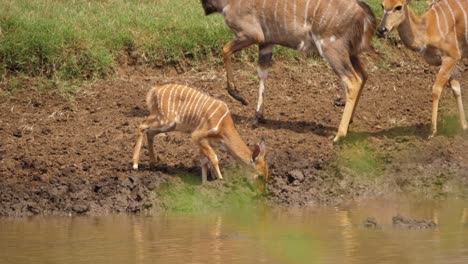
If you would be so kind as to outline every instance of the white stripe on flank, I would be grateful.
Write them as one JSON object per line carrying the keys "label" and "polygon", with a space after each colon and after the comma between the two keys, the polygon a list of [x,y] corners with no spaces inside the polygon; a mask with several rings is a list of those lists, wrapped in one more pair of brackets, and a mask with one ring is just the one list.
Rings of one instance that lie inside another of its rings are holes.
{"label": "white stripe on flank", "polygon": [[266,20],[265,9],[266,11],[266,0],[263,0],[262,11],[262,17],[263,25],[265,28],[265,41],[267,41],[266,39],[268,35],[269,37],[269,30]]}
{"label": "white stripe on flank", "polygon": [[297,27],[297,17],[296,13],[297,9],[297,6],[296,1],[298,0],[294,0],[293,9],[293,23],[294,31],[296,31]]}
{"label": "white stripe on flank", "polygon": [[188,87],[184,85],[180,93],[179,94],[178,107],[177,105],[176,115],[178,116],[180,112],[178,111],[181,110],[181,105],[182,99],[184,92],[187,88]]}
{"label": "white stripe on flank", "polygon": [[161,97],[161,103],[160,107],[161,115],[167,118],[167,113],[164,113],[164,110],[163,105],[164,101],[168,101],[164,98],[164,96],[166,92],[169,88],[170,87],[174,86],[172,85],[167,85],[165,89],[164,90],[163,92],[162,90]]}
{"label": "white stripe on flank", "polygon": [[217,124],[214,128],[211,129],[212,132],[217,132],[218,128],[220,124],[227,115],[228,115],[229,111],[227,108],[225,112],[223,115],[219,120]]}
{"label": "white stripe on flank", "polygon": [[316,19],[316,15],[320,6],[322,0],[319,0],[316,6],[315,7],[313,14],[313,18],[315,22]]}
{"label": "white stripe on flank", "polygon": [[211,98],[210,96],[206,95],[205,95],[206,97],[202,104],[201,105],[198,112],[197,112],[196,116],[196,120],[198,124],[200,123],[202,115],[203,112],[206,111],[204,108],[206,104]]}
{"label": "white stripe on flank", "polygon": [[183,109],[181,109],[181,118],[182,116],[181,123],[183,123],[184,125],[186,118],[186,113],[188,106],[192,99],[194,94],[195,94],[195,90],[191,88],[190,88],[187,94],[186,99],[183,103]]}
{"label": "white stripe on flank", "polygon": [[[171,109],[172,111],[171,112],[175,114],[175,118],[177,116],[177,112],[175,110],[176,103],[174,98],[173,100],[172,101],[172,109]],[[178,94],[180,97],[180,92],[179,92],[181,85],[177,85],[179,86],[176,86],[174,96],[175,99],[176,98]]]}
{"label": "white stripe on flank", "polygon": [[319,23],[319,27],[323,24],[324,20],[327,16],[326,16],[331,5],[332,1],[333,0],[329,0],[327,6],[321,16]]}
{"label": "white stripe on flank", "polygon": [[191,118],[189,122],[190,123],[194,122],[195,120],[196,122],[196,116],[195,116],[198,110],[199,110],[199,106],[201,101],[204,97],[204,95],[200,92],[199,91],[199,96],[193,109],[191,112]]}
{"label": "white stripe on flank", "polygon": [[439,36],[443,37],[442,36],[442,33],[439,17],[438,13],[435,7],[435,6],[434,4],[431,8],[432,12],[433,10],[436,18],[437,27],[439,32]]}
{"label": "white stripe on flank", "polygon": [[193,99],[188,106],[187,111],[187,118],[185,122],[186,124],[190,125],[191,123],[191,119],[193,118],[193,114],[196,103],[199,98],[200,95],[198,91],[195,91],[194,94]]}
{"label": "white stripe on flank", "polygon": [[287,8],[287,4],[289,0],[285,0],[287,1],[284,1],[283,18],[284,25],[283,27],[285,32],[288,32],[288,24],[287,17],[288,19]]}
{"label": "white stripe on flank", "polygon": [[206,121],[210,120],[219,109],[222,105],[223,104],[219,101],[216,101],[220,103],[218,106],[211,114],[206,120]]}
{"label": "white stripe on flank", "polygon": [[[354,5],[350,3],[348,3],[348,6],[342,14],[340,15],[342,18],[340,22],[340,23],[344,21],[349,17],[348,14],[351,10],[352,8],[353,10]],[[341,25],[338,22],[336,23],[339,25]]]}
{"label": "white stripe on flank", "polygon": [[213,99],[211,104],[210,105],[202,115],[202,119],[208,112],[209,114],[209,111],[213,105],[218,101],[214,99]]}
{"label": "white stripe on flank", "polygon": [[449,27],[447,18],[443,8],[442,9],[442,4],[446,4],[444,2],[439,5],[440,10],[439,8],[441,14],[442,14],[445,24],[445,29],[446,29],[444,33],[446,35],[447,35],[449,31]]}
{"label": "white stripe on flank", "polygon": [[[305,12],[304,15],[304,23],[303,27],[305,28],[307,25],[308,16],[309,8],[310,0],[307,0],[304,12]],[[319,2],[316,8],[317,8],[320,3],[321,0],[319,0]]]}
{"label": "white stripe on flank", "polygon": [[468,18],[466,12],[463,7],[459,1],[460,0],[456,0],[456,2],[459,6],[462,12],[463,12],[464,20],[465,24],[464,22],[465,36],[465,42],[468,42]]}
{"label": "white stripe on flank", "polygon": [[168,88],[168,85],[164,85],[160,90],[158,90],[157,94],[158,104],[158,108],[161,112],[162,110],[161,106],[163,99],[161,95],[164,90]]}
{"label": "white stripe on flank", "polygon": [[453,21],[453,27],[456,46],[457,52],[458,50],[458,55],[460,55],[460,52],[458,44],[458,40],[456,28],[456,20],[455,15],[450,4],[447,4],[448,7],[452,17]]}
{"label": "white stripe on flank", "polygon": [[177,86],[178,85],[173,85],[175,86],[172,86],[169,94],[168,101],[167,112],[167,116],[170,117],[173,112],[171,110],[171,104],[173,100],[172,96],[174,91]]}
{"label": "white stripe on flank", "polygon": [[280,29],[279,23],[277,17],[277,12],[278,8],[279,0],[276,0],[274,14],[274,24],[275,24],[278,35],[280,35],[281,34]]}

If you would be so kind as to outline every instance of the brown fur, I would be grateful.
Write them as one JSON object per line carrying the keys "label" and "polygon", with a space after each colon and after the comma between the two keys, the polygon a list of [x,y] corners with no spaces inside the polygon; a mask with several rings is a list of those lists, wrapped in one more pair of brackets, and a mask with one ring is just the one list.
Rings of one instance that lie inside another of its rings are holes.
{"label": "brown fur", "polygon": [[447,83],[451,88],[456,99],[460,117],[461,128],[468,131],[468,126],[466,120],[462,101],[460,84],[458,80],[458,74],[457,63],[464,57],[468,57],[468,37],[467,31],[468,2],[459,0],[445,0],[435,1],[431,4],[429,9],[420,17],[415,14],[409,6],[410,0],[383,0],[382,5],[384,9],[384,16],[378,30],[379,36],[386,36],[393,28],[397,28],[399,34],[406,47],[421,54],[429,64],[441,66],[435,82],[433,86],[432,131],[430,137],[433,137],[437,132],[437,119],[439,99],[443,88]]}
{"label": "brown fur", "polygon": [[271,61],[272,45],[280,45],[299,50],[304,53],[313,52],[319,52],[330,64],[349,92],[346,106],[335,141],[346,135],[349,123],[353,115],[367,76],[357,56],[361,52],[369,48],[376,26],[376,19],[368,5],[358,0],[236,0],[201,0],[206,15],[215,12],[222,13],[228,26],[234,33],[234,38],[224,46],[223,52],[227,77],[227,90],[236,99],[246,104],[246,102],[235,87],[230,56],[235,52],[254,44],[259,45],[259,76],[261,81],[256,115],[258,120],[263,119],[263,91]]}
{"label": "brown fur", "polygon": [[230,154],[247,165],[253,173],[253,179],[262,179],[255,184],[262,190],[268,176],[268,169],[264,158],[266,151],[265,144],[262,142],[255,147],[252,153],[241,138],[236,129],[228,108],[224,102],[213,98],[195,89],[181,85],[168,84],[151,88],[146,97],[146,101],[150,114],[138,128],[138,135],[133,156],[134,169],[138,169],[139,154],[142,146],[143,136],[147,135],[151,165],[155,164],[155,157],[153,147],[153,141],[156,134],[173,131],[180,131],[190,133],[193,141],[200,148],[202,156],[202,180],[206,181],[208,161],[215,170],[217,178],[223,179],[218,164],[218,159],[211,145],[215,143],[220,143],[226,147]]}

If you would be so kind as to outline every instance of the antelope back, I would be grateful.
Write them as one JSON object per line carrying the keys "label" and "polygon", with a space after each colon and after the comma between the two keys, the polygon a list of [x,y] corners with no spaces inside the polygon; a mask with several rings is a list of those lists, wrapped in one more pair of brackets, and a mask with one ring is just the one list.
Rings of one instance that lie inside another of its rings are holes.
{"label": "antelope back", "polygon": [[176,121],[177,129],[189,132],[204,124],[210,125],[229,112],[225,103],[193,88],[184,85],[168,84],[152,88],[148,93],[146,101],[148,108],[152,115],[156,116],[161,125]]}
{"label": "antelope back", "polygon": [[357,0],[229,0],[229,6],[222,10],[228,25],[236,34],[246,34],[256,38],[259,43],[266,43],[277,44],[296,49],[305,49],[312,48],[309,43],[324,38],[344,39],[351,49],[366,49],[373,35],[376,27],[376,19],[370,8],[364,2]]}

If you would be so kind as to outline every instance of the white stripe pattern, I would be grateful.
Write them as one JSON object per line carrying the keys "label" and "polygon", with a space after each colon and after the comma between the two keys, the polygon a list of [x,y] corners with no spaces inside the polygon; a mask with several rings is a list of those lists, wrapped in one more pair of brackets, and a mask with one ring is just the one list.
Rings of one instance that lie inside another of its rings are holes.
{"label": "white stripe pattern", "polygon": [[313,18],[315,22],[316,19],[316,15],[319,8],[322,0],[319,0],[316,6],[315,7],[313,14]]}
{"label": "white stripe pattern", "polygon": [[284,24],[283,29],[285,32],[288,32],[288,24],[287,17],[288,19],[287,6],[288,0],[285,0],[284,3],[283,16],[283,20]]}
{"label": "white stripe pattern", "polygon": [[297,28],[297,5],[296,1],[298,0],[294,0],[293,9],[293,26],[295,32]]}
{"label": "white stripe pattern", "polygon": [[458,54],[459,56],[460,54],[460,52],[458,43],[458,39],[456,27],[456,22],[455,15],[450,4],[447,4],[448,7],[452,17],[453,25],[454,35],[455,39],[456,47]]}
{"label": "white stripe pattern", "polygon": [[443,2],[441,3],[439,4],[441,5],[438,5],[440,12],[442,15],[444,20],[445,26],[445,30],[444,34],[446,35],[449,31],[449,27],[448,22],[446,15],[442,6],[442,4],[446,4],[447,3]]}
{"label": "white stripe pattern", "polygon": [[202,118],[206,116],[206,113],[209,113],[209,111],[213,105],[217,102],[216,100],[212,100],[212,103],[210,105],[202,115]]}
{"label": "white stripe pattern", "polygon": [[[303,27],[305,28],[307,25],[308,16],[309,8],[310,0],[307,0],[304,12],[305,12],[304,15],[304,23]],[[316,8],[317,10],[318,6],[319,5],[321,0],[319,0],[319,3]]]}
{"label": "white stripe pattern", "polygon": [[[265,28],[265,39],[267,35],[268,37],[269,35],[269,30],[266,20],[266,16],[265,12],[266,8],[266,0],[263,0],[262,11],[263,18],[262,16],[263,25]],[[265,40],[266,42],[266,39]]]}
{"label": "white stripe pattern", "polygon": [[[164,101],[164,96],[166,92],[169,88],[169,87],[173,87],[175,85],[168,85],[161,93],[161,100],[160,111],[162,112],[164,111],[163,104],[165,100]],[[163,120],[166,121],[166,119]]]}
{"label": "white stripe pattern", "polygon": [[320,25],[321,27],[323,23],[325,18],[327,17],[326,14],[327,14],[332,2],[334,1],[330,0],[329,0],[326,9],[325,7],[325,11],[322,14],[318,24],[320,28]]}
{"label": "white stripe pattern", "polygon": [[184,101],[184,106],[182,110],[181,111],[181,117],[182,117],[181,121],[183,124],[186,120],[187,115],[186,112],[191,101],[194,96],[195,92],[195,90],[194,89],[190,89]]}
{"label": "white stripe pattern", "polygon": [[182,100],[181,100],[184,95],[184,91],[186,90],[187,86],[183,86],[182,90],[179,95],[178,106],[177,105],[176,115],[179,115],[180,112],[178,111],[181,110],[181,104]]}
{"label": "white stripe pattern", "polygon": [[341,18],[342,16],[342,20],[338,23],[337,21],[337,24],[340,25],[339,23],[340,23],[345,20],[345,19],[349,17],[348,14],[353,8],[354,10],[354,5],[350,4],[349,4],[345,10],[340,16]]}
{"label": "white stripe pattern", "polygon": [[280,34],[281,32],[280,33],[280,28],[277,17],[277,12],[278,8],[279,0],[276,0],[274,14],[274,20],[276,27],[277,33]]}
{"label": "white stripe pattern", "polygon": [[219,120],[217,124],[214,128],[211,129],[211,131],[215,132],[217,131],[219,126],[224,119],[229,113],[229,112],[228,108],[223,115]]}
{"label": "white stripe pattern", "polygon": [[459,5],[460,9],[463,13],[464,18],[464,22],[465,38],[465,42],[468,42],[468,18],[465,10],[464,9],[462,5],[459,1],[460,0],[455,0],[458,5]]}
{"label": "white stripe pattern", "polygon": [[440,22],[439,16],[435,6],[434,4],[431,8],[432,12],[433,10],[436,18],[436,22],[440,37],[441,35],[442,37],[442,32]]}
{"label": "white stripe pattern", "polygon": [[199,110],[196,114],[197,116],[196,120],[198,121],[196,122],[200,122],[202,117],[202,114],[205,109],[204,108],[208,101],[210,101],[211,98],[209,96],[205,95],[205,97],[206,97],[204,101],[201,105]]}
{"label": "white stripe pattern", "polygon": [[172,87],[171,88],[169,95],[168,106],[167,113],[169,116],[169,114],[174,112],[172,111],[171,110],[171,102],[173,102],[173,98],[172,98],[174,91],[174,89],[175,91],[177,86],[175,85]]}
{"label": "white stripe pattern", "polygon": [[191,117],[189,121],[189,125],[190,124],[195,121],[196,121],[196,115],[195,117],[196,111],[200,108],[198,108],[200,103],[203,98],[204,97],[202,93],[198,93],[198,98],[197,102],[191,112],[192,113]]}
{"label": "white stripe pattern", "polygon": [[223,104],[220,102],[219,103],[219,104],[217,108],[216,107],[215,111],[212,112],[210,116],[206,119],[207,121],[211,119]]}

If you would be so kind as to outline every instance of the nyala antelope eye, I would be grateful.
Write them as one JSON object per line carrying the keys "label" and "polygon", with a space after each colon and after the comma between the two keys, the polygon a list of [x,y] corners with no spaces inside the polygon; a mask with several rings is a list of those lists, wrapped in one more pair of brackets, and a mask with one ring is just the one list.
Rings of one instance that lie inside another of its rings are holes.
{"label": "nyala antelope eye", "polygon": [[394,8],[396,9],[394,10],[398,11],[402,10],[402,6],[401,5]]}

